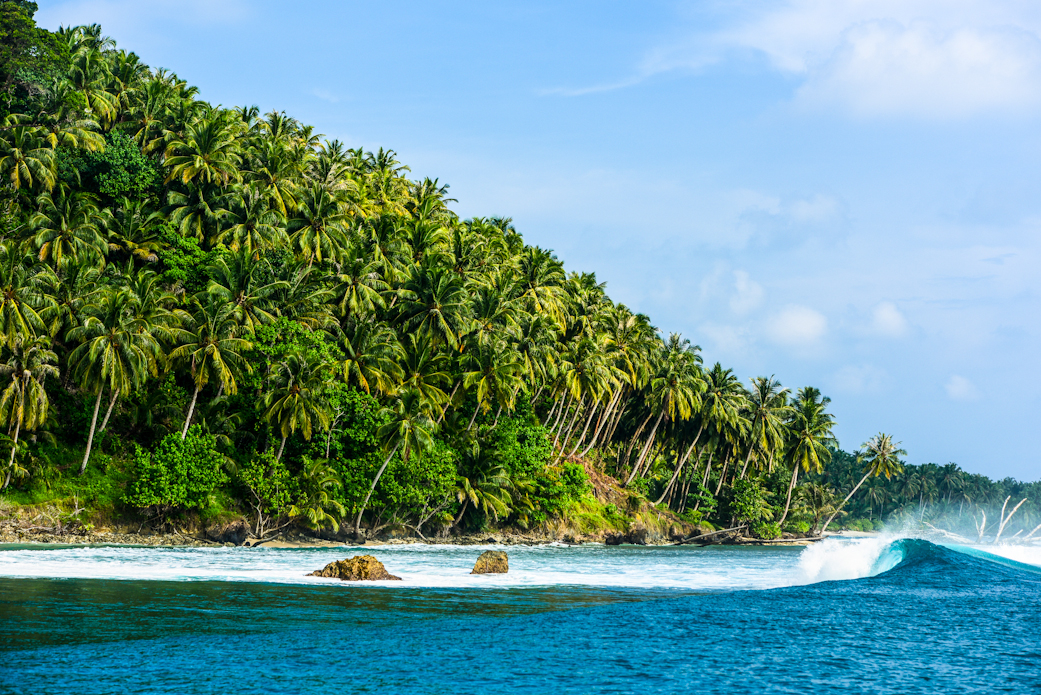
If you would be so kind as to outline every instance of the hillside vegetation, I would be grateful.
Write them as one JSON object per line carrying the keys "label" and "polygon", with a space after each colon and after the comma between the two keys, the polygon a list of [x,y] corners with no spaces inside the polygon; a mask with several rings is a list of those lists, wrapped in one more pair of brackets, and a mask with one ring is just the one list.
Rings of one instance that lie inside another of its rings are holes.
{"label": "hillside vegetation", "polygon": [[[690,534],[697,524],[743,528],[747,535],[776,539],[784,529],[814,534],[833,522],[859,524],[898,514],[942,500],[967,515],[1023,487],[964,476],[901,475],[903,450],[889,435],[879,434],[855,456],[838,451],[828,399],[812,386],[790,391],[771,376],[743,381],[724,365],[703,365],[699,347],[680,336],[660,333],[649,318],[611,300],[592,273],[568,273],[551,251],[526,244],[508,217],[458,219],[445,183],[413,179],[392,150],[366,151],[325,137],[281,111],[213,106],[173,72],[149,68],[93,26],[47,31],[35,27],[31,2],[0,2],[0,380],[0,484],[6,509],[57,509],[53,526],[119,522],[160,528],[246,519],[254,535],[266,538],[289,529],[365,537],[390,529],[428,536],[501,528],[598,535],[644,525]],[[1038,515],[1033,501],[1020,514]]]}

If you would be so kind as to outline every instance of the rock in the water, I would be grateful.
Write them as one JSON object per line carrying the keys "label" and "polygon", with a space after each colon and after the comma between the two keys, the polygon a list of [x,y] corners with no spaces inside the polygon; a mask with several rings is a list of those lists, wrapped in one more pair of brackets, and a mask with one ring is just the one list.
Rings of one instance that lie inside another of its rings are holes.
{"label": "rock in the water", "polygon": [[368,555],[354,557],[346,560],[332,562],[321,570],[310,573],[305,576],[315,576],[331,578],[337,578],[344,581],[351,581],[400,580],[401,578],[390,574],[385,568],[375,557]]}
{"label": "rock in the water", "polygon": [[471,574],[504,573],[508,573],[508,560],[507,553],[502,551],[486,551],[480,555],[476,562]]}
{"label": "rock in the water", "polygon": [[611,545],[620,545],[626,541],[625,535],[620,533],[608,533],[605,537],[605,544],[610,546]]}
{"label": "rock in the water", "polygon": [[215,524],[205,529],[206,536],[213,541],[221,543],[230,543],[236,545],[242,545],[243,543],[250,534],[250,529],[247,523],[243,519],[239,519],[223,524]]}

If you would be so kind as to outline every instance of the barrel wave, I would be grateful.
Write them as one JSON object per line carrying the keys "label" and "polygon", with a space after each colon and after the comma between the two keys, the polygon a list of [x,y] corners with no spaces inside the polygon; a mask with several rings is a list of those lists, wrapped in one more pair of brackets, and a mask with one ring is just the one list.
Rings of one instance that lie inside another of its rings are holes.
{"label": "barrel wave", "polygon": [[[986,549],[940,546],[921,539],[830,541],[805,549],[614,549],[649,574],[657,566],[666,582],[652,581],[496,585],[493,581],[389,588],[269,581],[233,581],[183,577],[176,581],[130,578],[126,567],[115,572],[123,578],[57,578],[52,560],[48,577],[27,577],[21,559],[15,572],[6,570],[0,555],[0,583],[0,692],[155,693],[273,692],[559,693],[640,692],[656,693],[817,692],[987,693],[1036,691],[1041,684],[1041,574],[1037,567]],[[516,552],[519,561],[560,569],[579,549],[556,548]],[[381,553],[390,571],[433,564],[432,550]],[[729,575],[737,591],[715,584],[701,589],[678,585],[676,566],[685,564],[707,584]]]}

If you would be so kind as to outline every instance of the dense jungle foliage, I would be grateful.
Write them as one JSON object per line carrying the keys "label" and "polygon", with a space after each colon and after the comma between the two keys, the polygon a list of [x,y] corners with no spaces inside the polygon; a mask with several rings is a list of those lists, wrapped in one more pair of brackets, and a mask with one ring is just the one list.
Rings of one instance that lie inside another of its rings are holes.
{"label": "dense jungle foliage", "polygon": [[0,483],[8,500],[24,505],[66,499],[107,513],[165,520],[192,512],[208,519],[244,515],[260,537],[293,525],[370,534],[391,525],[429,534],[502,525],[529,527],[581,514],[604,526],[624,527],[627,513],[650,503],[692,522],[746,526],[759,537],[777,537],[783,529],[818,532],[832,520],[861,529],[895,517],[923,521],[938,505],[968,516],[1011,495],[1032,498],[1021,517],[1038,520],[1037,495],[1020,483],[966,475],[955,466],[902,467],[900,445],[881,433],[852,455],[837,449],[828,399],[812,386],[790,392],[771,376],[742,381],[729,368],[703,365],[699,348],[678,335],[662,336],[647,317],[611,301],[593,274],[567,272],[551,251],[527,245],[507,217],[458,219],[446,186],[434,179],[414,180],[392,151],[352,149],[279,111],[213,106],[173,72],[151,69],[92,26],[43,31],[33,23],[33,2],[0,2],[0,366],[2,374]]}

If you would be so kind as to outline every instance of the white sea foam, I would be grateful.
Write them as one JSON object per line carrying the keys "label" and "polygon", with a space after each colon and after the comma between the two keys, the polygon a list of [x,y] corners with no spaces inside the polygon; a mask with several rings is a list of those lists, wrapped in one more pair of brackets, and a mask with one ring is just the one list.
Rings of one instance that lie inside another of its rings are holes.
{"label": "white sea foam", "polygon": [[[567,585],[613,587],[691,589],[697,590],[764,589],[835,579],[855,579],[895,566],[878,563],[888,542],[877,539],[847,541],[830,539],[807,548],[685,547],[526,546],[494,546],[410,545],[322,548],[318,549],[97,547],[0,550],[0,576],[183,581],[254,581],[275,583],[353,585],[304,575],[333,561],[358,554],[372,554],[403,582],[379,582],[388,586],[459,587],[510,587]],[[479,552],[495,548],[509,552],[510,572],[504,575],[469,575]]]}
{"label": "white sea foam", "polygon": [[847,539],[828,538],[806,548],[799,558],[800,583],[812,583],[825,581],[858,579],[879,574],[895,567],[903,559],[903,554],[895,544],[898,538],[887,536],[869,538]]}
{"label": "white sea foam", "polygon": [[1041,567],[1041,547],[1034,545],[1002,544],[988,545],[971,546],[978,550],[987,553],[1025,564]]}

